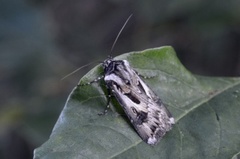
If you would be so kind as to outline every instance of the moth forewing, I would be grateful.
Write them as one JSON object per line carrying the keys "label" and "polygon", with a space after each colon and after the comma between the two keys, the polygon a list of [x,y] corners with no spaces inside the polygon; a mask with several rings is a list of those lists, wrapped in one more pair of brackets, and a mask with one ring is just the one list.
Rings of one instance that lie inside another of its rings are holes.
{"label": "moth forewing", "polygon": [[109,58],[103,62],[104,74],[104,79],[107,87],[115,97],[124,110],[126,114],[141,138],[147,143],[151,145],[157,144],[161,138],[165,135],[165,133],[171,129],[174,123],[174,119],[166,107],[164,106],[159,98],[148,86],[139,76],[133,68],[129,65],[128,61],[124,60],[116,60]]}

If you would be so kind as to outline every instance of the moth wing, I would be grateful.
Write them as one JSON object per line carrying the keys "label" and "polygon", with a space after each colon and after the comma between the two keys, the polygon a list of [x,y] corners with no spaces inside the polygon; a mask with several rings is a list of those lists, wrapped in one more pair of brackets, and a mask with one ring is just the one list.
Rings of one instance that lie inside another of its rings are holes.
{"label": "moth wing", "polygon": [[123,108],[126,114],[136,130],[141,138],[146,142],[151,145],[157,144],[162,137],[168,131],[172,128],[172,124],[174,124],[174,120],[173,118],[167,109],[161,102],[155,94],[141,79],[133,70],[128,70],[132,75],[135,74],[133,77],[139,82],[128,85],[126,84],[126,80],[121,78],[113,73],[113,74],[106,75],[104,79],[107,85]]}

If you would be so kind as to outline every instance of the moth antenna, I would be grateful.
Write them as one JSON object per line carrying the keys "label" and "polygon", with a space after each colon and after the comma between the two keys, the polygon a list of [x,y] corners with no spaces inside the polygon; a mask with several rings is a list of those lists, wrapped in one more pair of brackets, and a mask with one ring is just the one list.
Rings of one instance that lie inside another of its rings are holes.
{"label": "moth antenna", "polygon": [[68,77],[72,75],[83,68],[88,66],[92,64],[93,63],[97,62],[98,61],[95,61],[91,62],[78,68],[65,76],[62,78],[60,79],[63,80]]}
{"label": "moth antenna", "polygon": [[118,39],[123,30],[131,17],[132,17],[133,14],[131,14],[127,19],[119,32],[116,38],[115,39],[115,40],[111,48],[110,56],[112,54],[113,50]]}
{"label": "moth antenna", "polygon": [[[111,48],[111,50],[110,54],[112,54],[113,50],[118,39],[123,30],[128,22],[132,16],[134,14],[131,14],[127,19],[119,32],[116,38],[115,39],[115,40]],[[68,77],[75,73],[83,68],[88,66],[97,61],[92,61],[94,62],[91,62],[87,64],[80,67],[72,72],[68,74],[62,78],[60,79],[63,80]],[[102,63],[101,61],[100,63]]]}

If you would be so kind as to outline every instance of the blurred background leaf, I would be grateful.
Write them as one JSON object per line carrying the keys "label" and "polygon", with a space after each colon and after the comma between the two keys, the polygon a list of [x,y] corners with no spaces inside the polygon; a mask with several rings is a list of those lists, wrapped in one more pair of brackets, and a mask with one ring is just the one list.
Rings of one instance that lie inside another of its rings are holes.
{"label": "blurred background leaf", "polygon": [[126,52],[167,45],[173,46],[182,63],[192,72],[196,74],[215,76],[240,76],[240,1],[236,0],[224,1],[220,0],[206,1],[208,0],[196,1],[185,0],[161,1],[152,0],[148,1],[105,0],[101,1],[95,0],[70,0],[66,1],[60,0],[1,0],[0,5],[0,85],[1,89],[0,124],[0,158],[32,158],[32,152],[34,148],[39,146],[48,138],[52,128],[57,119],[69,93],[90,66],[75,75],[60,82],[61,78],[76,68],[94,60],[104,60],[110,52],[111,45],[127,17],[133,12],[133,16],[120,37],[114,50],[114,56]]}

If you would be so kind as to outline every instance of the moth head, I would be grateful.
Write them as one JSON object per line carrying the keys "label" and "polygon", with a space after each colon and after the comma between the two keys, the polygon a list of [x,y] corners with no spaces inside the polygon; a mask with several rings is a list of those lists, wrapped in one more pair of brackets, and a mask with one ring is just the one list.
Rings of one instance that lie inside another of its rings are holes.
{"label": "moth head", "polygon": [[104,61],[102,64],[102,65],[104,69],[104,71],[105,73],[109,71],[108,70],[111,68],[111,64],[113,60],[114,59],[110,56],[105,60]]}

